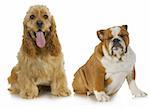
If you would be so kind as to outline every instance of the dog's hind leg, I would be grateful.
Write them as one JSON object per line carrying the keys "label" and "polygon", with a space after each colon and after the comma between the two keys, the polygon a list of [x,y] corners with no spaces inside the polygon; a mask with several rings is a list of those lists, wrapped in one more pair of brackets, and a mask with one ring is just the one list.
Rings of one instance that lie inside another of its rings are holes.
{"label": "dog's hind leg", "polygon": [[74,92],[77,94],[87,94],[88,96],[88,92],[89,92],[87,88],[87,87],[84,76],[82,70],[79,70],[75,75],[75,77],[72,84]]}
{"label": "dog's hind leg", "polygon": [[16,94],[20,93],[19,92],[17,81],[17,77],[18,79],[17,75],[19,72],[18,67],[16,66],[12,69],[11,74],[8,78],[8,83],[11,84],[10,88],[8,90],[12,92],[10,93]]}

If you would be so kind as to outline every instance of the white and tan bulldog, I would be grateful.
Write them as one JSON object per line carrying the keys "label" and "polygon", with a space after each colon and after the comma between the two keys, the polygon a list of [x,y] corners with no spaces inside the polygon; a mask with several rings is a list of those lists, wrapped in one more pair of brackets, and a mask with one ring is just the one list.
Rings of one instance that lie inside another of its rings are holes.
{"label": "white and tan bulldog", "polygon": [[123,25],[121,26],[117,26],[109,28],[105,30],[101,30],[97,31],[98,38],[101,40],[101,43],[96,46],[94,52],[90,58],[85,65],[84,65],[75,73],[73,83],[73,88],[75,93],[78,94],[85,94],[89,95],[94,93],[98,101],[108,101],[110,100],[110,96],[116,93],[120,88],[126,79],[127,79],[131,93],[136,97],[142,96],[146,96],[147,94],[139,89],[136,84],[135,81],[135,63],[136,59],[135,54],[129,45],[129,34],[127,30],[127,25]]}

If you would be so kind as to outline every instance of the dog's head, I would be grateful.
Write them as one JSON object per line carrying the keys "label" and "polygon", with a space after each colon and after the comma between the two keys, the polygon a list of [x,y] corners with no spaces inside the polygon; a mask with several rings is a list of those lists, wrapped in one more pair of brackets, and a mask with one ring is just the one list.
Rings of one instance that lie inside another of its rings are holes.
{"label": "dog's head", "polygon": [[45,54],[45,55],[50,53],[50,54],[54,56],[59,55],[59,54],[61,51],[61,46],[58,39],[56,28],[56,24],[54,18],[49,11],[49,10],[46,6],[40,5],[36,5],[31,7],[30,8],[27,13],[24,19],[24,23],[23,21],[24,26],[24,30],[23,41],[22,45],[23,51],[24,51],[31,56],[42,54],[40,55]]}
{"label": "dog's head", "polygon": [[109,55],[115,57],[119,58],[119,59],[126,53],[128,49],[127,50],[129,43],[129,35],[127,29],[127,25],[123,25],[121,26],[117,26],[109,28],[105,30],[101,30],[97,31],[98,38],[101,40],[105,47],[108,52]]}
{"label": "dog's head", "polygon": [[37,6],[33,6],[28,10],[27,14],[24,19],[24,34],[29,34],[29,35],[33,40],[37,46],[37,47],[41,48],[45,47],[46,43],[46,40],[49,35],[51,30],[52,22],[53,18],[47,7],[40,5],[35,5]]}

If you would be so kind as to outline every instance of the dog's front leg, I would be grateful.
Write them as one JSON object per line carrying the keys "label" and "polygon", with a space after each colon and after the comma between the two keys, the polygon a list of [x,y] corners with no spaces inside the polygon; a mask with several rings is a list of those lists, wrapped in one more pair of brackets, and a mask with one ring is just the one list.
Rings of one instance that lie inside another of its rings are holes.
{"label": "dog's front leg", "polygon": [[69,96],[71,93],[67,86],[66,76],[65,76],[64,72],[59,72],[58,74],[57,72],[57,76],[56,74],[52,82],[51,87],[51,94],[57,96]]}
{"label": "dog's front leg", "polygon": [[140,90],[137,86],[135,82],[135,69],[134,67],[132,72],[128,74],[126,78],[130,89],[133,96],[134,95],[136,97],[142,97],[148,95],[146,93]]}
{"label": "dog's front leg", "polygon": [[32,82],[31,77],[29,80],[29,77],[28,77],[23,73],[19,73],[18,76],[18,86],[20,87],[17,87],[21,90],[20,91],[19,95],[24,98],[29,99],[37,97],[39,92],[38,88],[34,82],[33,80]]}
{"label": "dog's front leg", "polygon": [[105,73],[97,73],[95,79],[95,88],[94,93],[96,97],[97,100],[101,102],[105,102],[110,100],[110,98],[105,92],[105,87],[104,83],[105,79]]}

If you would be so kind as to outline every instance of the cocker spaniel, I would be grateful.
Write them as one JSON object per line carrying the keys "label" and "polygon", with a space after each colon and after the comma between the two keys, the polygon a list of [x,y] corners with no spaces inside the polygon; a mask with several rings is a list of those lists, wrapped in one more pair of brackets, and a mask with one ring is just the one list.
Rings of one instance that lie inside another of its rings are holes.
{"label": "cocker spaniel", "polygon": [[38,96],[39,90],[38,86],[50,86],[51,90],[51,94],[57,96],[68,96],[70,95],[70,91],[67,87],[67,83],[64,69],[64,65],[63,54],[61,51],[61,47],[56,31],[56,27],[55,23],[54,18],[49,11],[50,10],[46,7],[41,5],[35,5],[37,6],[32,6],[27,13],[27,14],[24,19],[24,33],[22,43],[22,45],[18,54],[18,64],[12,69],[10,77],[8,78],[8,82],[12,85],[9,89],[12,93],[17,94],[24,98],[33,98]]}

